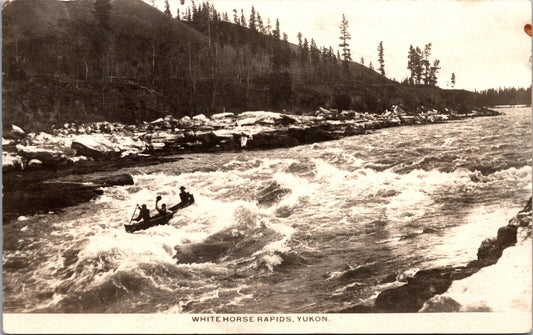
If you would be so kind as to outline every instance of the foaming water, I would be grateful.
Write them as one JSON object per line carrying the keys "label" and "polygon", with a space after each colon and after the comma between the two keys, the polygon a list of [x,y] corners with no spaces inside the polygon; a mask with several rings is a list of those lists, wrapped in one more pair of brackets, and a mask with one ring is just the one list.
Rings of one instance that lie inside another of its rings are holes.
{"label": "foaming water", "polygon": [[[153,166],[122,169],[134,176],[135,185],[106,188],[103,195],[93,201],[54,213],[19,218],[16,223],[4,227],[4,307],[7,312],[146,312],[150,313],[319,312],[338,310],[356,303],[371,303],[380,290],[399,284],[413,271],[438,265],[463,264],[475,258],[477,247],[484,238],[492,236],[523,204],[531,190],[531,123],[528,109],[508,109],[505,116],[466,120],[460,122],[413,127],[392,128],[367,135],[287,149],[234,153],[185,155],[181,161]],[[157,194],[169,205],[179,202],[179,188],[184,184],[194,195],[197,203],[178,212],[168,224],[128,235],[122,226],[133,217],[135,205],[145,203],[153,210]]]}

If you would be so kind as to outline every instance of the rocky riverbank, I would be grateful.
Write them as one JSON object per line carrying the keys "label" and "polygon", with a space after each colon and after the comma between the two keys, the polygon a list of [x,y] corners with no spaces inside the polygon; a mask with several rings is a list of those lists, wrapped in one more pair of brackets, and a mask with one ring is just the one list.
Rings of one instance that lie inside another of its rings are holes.
{"label": "rocky riverbank", "polygon": [[[373,306],[356,305],[337,312],[346,313],[364,312],[368,313],[385,312],[410,313],[415,312],[451,312],[470,311],[485,312],[494,310],[478,300],[488,299],[488,296],[477,296],[477,303],[470,303],[472,299],[462,298],[464,294],[464,289],[459,292],[455,286],[461,286],[459,283],[466,278],[471,276],[494,266],[502,256],[506,248],[518,245],[527,247],[518,249],[527,252],[521,255],[509,252],[515,258],[511,259],[508,254],[504,263],[511,263],[507,267],[517,271],[516,263],[525,264],[525,268],[531,267],[530,262],[517,262],[518,259],[529,259],[531,251],[532,199],[530,198],[524,208],[506,225],[499,228],[496,237],[484,240],[478,249],[477,259],[470,262],[465,266],[447,267],[428,269],[416,272],[412,277],[402,278],[406,283],[401,286],[383,291],[377,297]],[[505,274],[497,271],[486,271],[496,278],[488,278],[492,283]],[[530,295],[522,299],[526,304],[530,299]],[[503,289],[500,287],[491,287],[492,291]],[[530,281],[526,288],[531,292]],[[500,296],[505,295],[505,292],[499,292]],[[522,292],[523,287],[516,288]],[[507,275],[514,277],[512,273]]]}
{"label": "rocky riverbank", "polygon": [[[416,113],[407,113],[396,105],[381,115],[346,111],[329,110],[321,108],[312,115],[294,115],[270,112],[247,112],[236,115],[232,113],[215,114],[208,118],[203,115],[178,119],[170,115],[156,120],[135,125],[127,125],[105,122],[97,122],[85,124],[68,123],[60,127],[52,128],[47,132],[27,133],[18,125],[11,125],[11,130],[3,133],[2,144],[2,169],[4,177],[4,205],[3,218],[5,224],[20,215],[29,215],[40,212],[52,211],[91,199],[98,195],[98,189],[106,185],[93,183],[82,175],[96,172],[117,170],[125,166],[153,164],[179,159],[176,155],[187,153],[267,149],[295,146],[367,133],[377,129],[395,126],[425,124],[450,121],[471,117],[500,115],[497,111],[482,109],[466,114],[460,114],[447,109],[443,111],[419,109]],[[78,174],[76,191],[65,184],[64,177]],[[48,180],[55,180],[63,186],[54,189]],[[81,183],[92,183],[93,188],[90,192],[87,185]]]}

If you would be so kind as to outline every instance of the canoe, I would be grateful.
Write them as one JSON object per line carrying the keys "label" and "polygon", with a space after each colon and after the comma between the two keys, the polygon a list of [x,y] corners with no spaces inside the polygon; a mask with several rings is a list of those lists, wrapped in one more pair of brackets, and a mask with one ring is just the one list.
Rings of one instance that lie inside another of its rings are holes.
{"label": "canoe", "polygon": [[155,226],[168,224],[170,220],[178,210],[189,206],[194,203],[194,198],[191,194],[191,200],[185,203],[181,203],[181,202],[177,204],[167,208],[168,212],[163,214],[158,214],[150,218],[148,222],[144,221],[144,220],[138,223],[128,224],[124,224],[125,230],[129,233],[133,233],[140,230],[145,230]]}

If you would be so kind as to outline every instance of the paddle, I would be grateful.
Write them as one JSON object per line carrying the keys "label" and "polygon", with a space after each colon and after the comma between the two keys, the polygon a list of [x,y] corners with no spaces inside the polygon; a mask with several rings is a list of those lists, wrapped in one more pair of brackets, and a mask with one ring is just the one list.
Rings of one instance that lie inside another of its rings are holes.
{"label": "paddle", "polygon": [[131,223],[135,215],[136,211],[138,207],[138,206],[137,204],[134,210],[133,214],[128,224],[132,224]]}

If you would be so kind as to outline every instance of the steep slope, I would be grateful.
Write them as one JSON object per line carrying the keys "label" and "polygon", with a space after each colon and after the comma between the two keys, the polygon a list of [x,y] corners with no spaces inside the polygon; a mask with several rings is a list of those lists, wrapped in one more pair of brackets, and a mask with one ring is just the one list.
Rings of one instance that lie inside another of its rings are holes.
{"label": "steep slope", "polygon": [[[9,59],[19,58],[27,74],[64,74],[73,75],[74,70],[64,68],[79,62],[79,58],[95,58],[94,45],[106,37],[111,39],[111,50],[124,51],[126,55],[133,50],[139,49],[139,42],[158,40],[163,33],[169,38],[183,42],[204,43],[208,40],[205,36],[183,23],[170,18],[156,9],[140,0],[111,0],[110,29],[104,32],[98,30],[98,23],[93,12],[94,0],[61,1],[55,0],[17,0],[6,4],[2,10],[3,45],[3,67],[8,72],[10,68]],[[134,38],[138,43],[129,41]],[[120,52],[117,56],[120,61]]]}
{"label": "steep slope", "polygon": [[313,112],[320,106],[380,113],[395,103],[413,111],[422,104],[426,108],[449,107],[467,112],[478,96],[471,92],[445,91],[435,87],[402,86],[357,63],[343,64],[331,53],[323,52],[314,58],[308,57],[304,62],[298,46],[235,24],[209,18],[186,21],[175,20],[141,0],[112,0],[108,26],[97,20],[94,9],[95,0],[60,1],[56,0],[13,0],[2,7],[3,122],[5,127],[14,122],[22,123],[29,129],[42,129],[58,123],[103,120],[134,123],[171,114],[177,116],[227,111],[240,112],[247,110],[288,110],[294,113]]}

